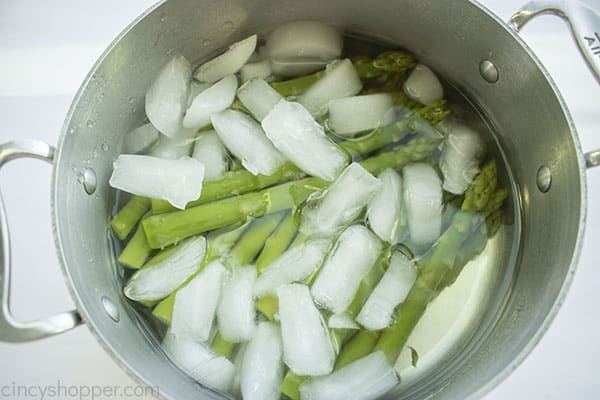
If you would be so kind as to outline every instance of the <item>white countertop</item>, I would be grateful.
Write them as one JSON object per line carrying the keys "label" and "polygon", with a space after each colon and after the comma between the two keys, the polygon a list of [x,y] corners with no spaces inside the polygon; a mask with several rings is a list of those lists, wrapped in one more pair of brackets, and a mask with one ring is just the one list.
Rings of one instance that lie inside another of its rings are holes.
{"label": "white countertop", "polygon": [[[111,41],[130,21],[153,4],[154,0],[106,0],[102,2],[66,0],[45,1],[33,0],[3,0],[0,4],[0,142],[21,138],[37,138],[55,145],[71,100],[88,70]],[[519,399],[596,399],[600,397],[600,382],[597,365],[600,358],[600,314],[597,306],[600,302],[600,271],[597,260],[598,250],[593,247],[600,236],[600,169],[588,172],[589,195],[588,226],[580,264],[567,300],[550,329],[528,358],[510,377],[487,396],[486,400]],[[15,314],[24,321],[73,307],[59,269],[50,227],[50,167],[33,159],[11,163],[0,173],[0,185],[10,224],[14,266],[12,303]],[[16,397],[3,392],[4,387],[16,390],[17,385],[94,386],[132,386],[134,382],[117,367],[84,326],[68,333],[38,342],[23,344],[0,344],[0,398],[42,398],[24,394]],[[572,112],[585,150],[600,148],[600,132],[597,127],[600,107],[600,88],[580,59],[565,24],[557,18],[547,16],[530,23],[523,33],[525,39],[538,54],[556,81]],[[485,4],[505,20],[523,3],[518,0],[485,0]]]}

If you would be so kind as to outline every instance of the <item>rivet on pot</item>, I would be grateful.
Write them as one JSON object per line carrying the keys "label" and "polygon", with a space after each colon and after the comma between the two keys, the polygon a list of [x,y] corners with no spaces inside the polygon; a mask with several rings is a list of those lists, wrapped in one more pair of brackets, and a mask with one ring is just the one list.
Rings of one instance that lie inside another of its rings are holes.
{"label": "rivet on pot", "polygon": [[499,72],[496,66],[492,61],[488,60],[482,60],[479,65],[479,70],[481,75],[486,81],[490,83],[494,83],[498,81],[499,77]]}
{"label": "rivet on pot", "polygon": [[120,318],[120,314],[115,304],[112,300],[105,296],[102,296],[101,301],[103,307],[108,316],[115,322],[119,322]]}
{"label": "rivet on pot", "polygon": [[96,175],[94,170],[90,168],[85,168],[83,172],[83,186],[86,193],[91,195],[95,192],[97,185],[97,180]]}
{"label": "rivet on pot", "polygon": [[552,183],[552,175],[548,166],[542,165],[538,170],[537,174],[537,178],[536,180],[538,188],[542,193],[548,192],[551,187]]}

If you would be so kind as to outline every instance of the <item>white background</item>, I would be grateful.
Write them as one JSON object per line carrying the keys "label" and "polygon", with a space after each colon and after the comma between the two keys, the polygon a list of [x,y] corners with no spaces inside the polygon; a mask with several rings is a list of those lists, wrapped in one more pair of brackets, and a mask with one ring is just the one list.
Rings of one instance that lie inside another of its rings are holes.
{"label": "white background", "polygon": [[[37,138],[55,145],[71,100],[89,68],[117,34],[132,20],[152,4],[153,0],[107,0],[100,2],[68,0],[1,0],[0,5],[0,142],[24,138]],[[600,357],[600,268],[598,264],[600,229],[600,169],[588,171],[590,203],[587,232],[580,265],[567,300],[549,331],[524,363],[504,382],[487,396],[487,400],[514,399],[600,399],[598,364]],[[51,167],[38,161],[25,160],[9,163],[0,175],[0,185],[9,216],[13,254],[13,310],[20,319],[34,318],[73,307],[59,269],[51,234],[49,196]],[[130,378],[114,364],[84,326],[61,336],[26,344],[0,344],[0,385],[54,385],[59,379],[63,385],[132,385]],[[557,18],[548,16],[534,21],[523,32],[525,39],[537,53],[553,76],[571,109],[585,150],[600,148],[600,87],[580,60],[564,23]],[[485,4],[505,20],[522,4],[519,0],[485,0]],[[589,0],[595,3],[600,10],[600,0]],[[553,223],[549,214],[548,225]]]}

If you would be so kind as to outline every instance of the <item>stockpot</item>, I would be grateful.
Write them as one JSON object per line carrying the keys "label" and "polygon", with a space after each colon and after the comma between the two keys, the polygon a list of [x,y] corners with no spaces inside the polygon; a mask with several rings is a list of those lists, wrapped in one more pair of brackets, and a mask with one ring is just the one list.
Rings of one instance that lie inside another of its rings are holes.
{"label": "stockpot", "polygon": [[[600,16],[582,3],[554,0],[529,2],[506,24],[476,2],[465,0],[374,0],[367,2],[356,0],[164,0],[133,22],[108,48],[90,72],[73,101],[56,148],[38,141],[16,141],[0,145],[0,166],[17,157],[39,158],[53,164],[52,191],[52,222],[58,256],[77,309],[25,324],[14,319],[9,309],[10,251],[6,212],[0,208],[0,341],[16,342],[35,340],[70,330],[84,321],[109,354],[128,372],[146,385],[158,387],[162,396],[169,399],[217,399],[223,397],[201,386],[171,364],[132,307],[125,301],[108,225],[115,203],[115,191],[107,185],[114,159],[118,156],[122,134],[140,125],[145,117],[143,107],[131,107],[143,103],[144,93],[162,65],[177,52],[197,62],[251,33],[264,32],[285,21],[312,19],[330,23],[349,31],[390,42],[409,49],[466,95],[492,128],[510,166],[516,185],[520,240],[516,256],[516,268],[510,291],[493,321],[471,344],[468,351],[443,370],[409,389],[389,393],[385,398],[478,398],[500,382],[524,359],[547,329],[567,293],[582,245],[586,210],[586,169],[600,164],[600,151],[583,153],[566,105],[545,69],[516,32],[530,19],[542,13],[554,13],[566,19],[590,69],[600,81]],[[546,220],[550,213],[554,222],[550,228]]]}

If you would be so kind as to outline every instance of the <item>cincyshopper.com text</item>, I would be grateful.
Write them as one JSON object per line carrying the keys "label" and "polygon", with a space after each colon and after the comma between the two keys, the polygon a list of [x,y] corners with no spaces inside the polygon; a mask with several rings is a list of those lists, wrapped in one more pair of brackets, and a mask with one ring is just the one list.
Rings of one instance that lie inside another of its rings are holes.
{"label": "cincyshopper.com text", "polygon": [[158,387],[150,387],[139,385],[124,386],[116,385],[68,385],[58,380],[55,384],[43,385],[22,385],[15,382],[8,384],[4,384],[0,383],[0,399],[24,399],[47,400],[55,399],[78,400],[122,399],[123,400],[145,398],[160,398],[160,393]]}

